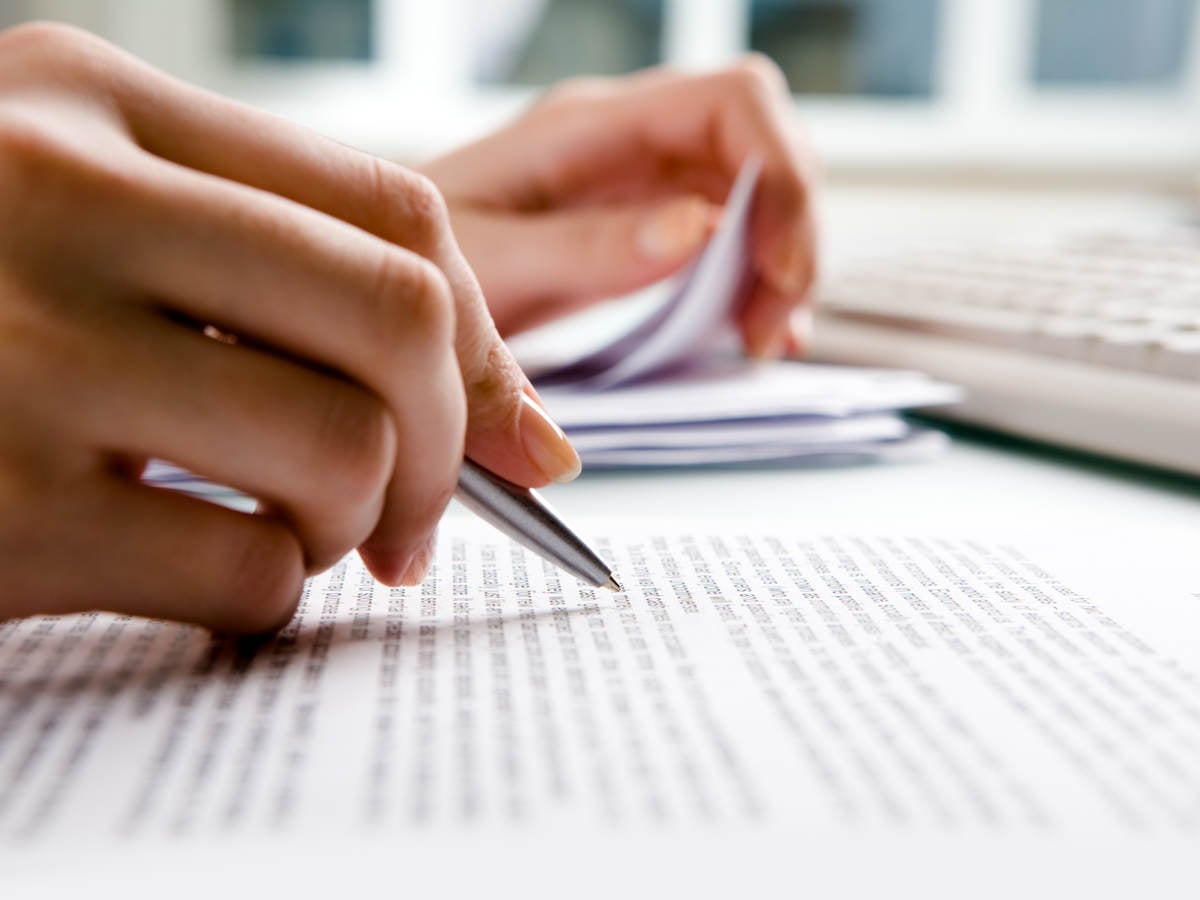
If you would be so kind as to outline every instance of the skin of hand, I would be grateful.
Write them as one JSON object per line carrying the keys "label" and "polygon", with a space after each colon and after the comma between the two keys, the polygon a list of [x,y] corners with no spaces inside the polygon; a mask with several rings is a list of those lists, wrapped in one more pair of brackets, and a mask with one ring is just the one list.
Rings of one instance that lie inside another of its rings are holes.
{"label": "skin of hand", "polygon": [[456,237],[480,280],[501,332],[513,333],[601,299],[627,293],[671,273],[693,256],[709,236],[733,181],[745,160],[757,153],[763,162],[750,224],[754,278],[737,316],[748,354],[768,358],[802,349],[811,316],[805,302],[814,277],[815,242],[811,156],[799,133],[785,79],[771,60],[754,54],[725,69],[697,76],[659,68],[620,78],[561,82],[508,127],[422,167],[446,196]]}
{"label": "skin of hand", "polygon": [[[544,411],[496,332],[476,280],[452,236],[444,202],[429,179],[165,76],[88,34],[38,23],[0,34],[0,553],[0,618],[99,609],[192,622],[229,632],[259,632],[289,619],[305,579],[356,547],[373,573],[385,582],[417,583],[430,563],[436,523],[453,492],[463,454],[527,487],[574,477],[579,458]],[[259,499],[259,513],[246,515],[140,481],[149,458],[163,458]],[[213,341],[205,327],[233,337]]]}

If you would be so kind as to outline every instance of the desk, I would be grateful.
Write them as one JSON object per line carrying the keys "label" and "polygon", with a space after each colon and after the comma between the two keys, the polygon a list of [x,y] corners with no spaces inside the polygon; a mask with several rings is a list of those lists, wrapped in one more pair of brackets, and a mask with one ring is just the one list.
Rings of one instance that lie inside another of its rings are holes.
{"label": "desk", "polygon": [[1168,535],[1200,537],[1200,480],[1174,476],[1006,439],[956,431],[947,454],[928,462],[820,468],[778,467],[756,469],[606,472],[586,473],[576,483],[549,488],[546,494],[563,515],[626,518],[630,516],[760,517],[769,522],[800,521],[825,530],[955,530],[994,526],[1004,529],[1073,532],[1098,528],[1153,530]]}

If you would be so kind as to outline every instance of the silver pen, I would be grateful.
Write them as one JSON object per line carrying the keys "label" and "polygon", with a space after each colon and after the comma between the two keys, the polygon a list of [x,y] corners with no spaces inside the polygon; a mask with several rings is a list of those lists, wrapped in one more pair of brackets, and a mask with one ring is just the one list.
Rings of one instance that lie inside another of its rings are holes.
{"label": "silver pen", "polygon": [[618,592],[622,590],[609,568],[553,511],[535,491],[510,482],[465,458],[460,472],[455,496],[464,506],[514,540],[588,584]]}

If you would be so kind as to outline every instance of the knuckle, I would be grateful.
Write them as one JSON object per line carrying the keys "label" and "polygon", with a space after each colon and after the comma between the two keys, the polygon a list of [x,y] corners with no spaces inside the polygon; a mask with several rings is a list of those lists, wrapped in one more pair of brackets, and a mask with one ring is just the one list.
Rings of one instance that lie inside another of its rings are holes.
{"label": "knuckle", "polygon": [[537,104],[542,107],[553,107],[569,106],[594,99],[606,90],[607,83],[605,79],[595,77],[575,76],[560,81],[543,92]]}
{"label": "knuckle", "polygon": [[297,539],[281,524],[257,522],[254,537],[243,541],[228,555],[227,612],[223,630],[247,634],[267,633],[282,627],[292,616],[299,601],[305,575],[302,556]]}
{"label": "knuckle", "polygon": [[625,80],[634,82],[669,79],[676,80],[687,76],[687,70],[676,63],[668,61],[626,76]]}
{"label": "knuckle", "polygon": [[419,258],[411,260],[412,269],[411,283],[398,306],[403,308],[405,321],[410,324],[408,329],[424,339],[448,343],[454,329],[454,301],[452,289],[446,276],[434,263]]}
{"label": "knuckle", "polygon": [[404,168],[376,161],[377,179],[381,186],[381,194],[388,197],[387,212],[390,221],[386,226],[386,233],[400,243],[420,249],[433,249],[450,234],[450,222],[447,204],[441,192],[427,176]]}
{"label": "knuckle", "polygon": [[393,249],[382,256],[371,301],[370,320],[366,324],[371,344],[377,351],[379,364],[394,371],[398,347],[412,347],[414,343],[449,346],[454,330],[454,303],[452,291],[445,275],[435,264],[413,254]]}
{"label": "knuckle", "polygon": [[0,202],[4,206],[5,220],[0,226],[25,231],[39,224],[49,225],[62,219],[64,210],[71,210],[75,218],[82,211],[108,210],[114,201],[127,194],[133,185],[129,174],[119,162],[120,154],[100,152],[83,144],[78,135],[73,135],[38,113],[29,110],[9,109],[0,113]]}
{"label": "knuckle", "polygon": [[524,377],[511,354],[497,336],[482,353],[483,363],[465,373],[464,386],[470,407],[468,420],[472,431],[510,436],[516,434]]}
{"label": "knuckle", "polygon": [[544,127],[551,128],[569,127],[575,123],[586,123],[601,112],[600,106],[618,90],[618,83],[613,80],[599,77],[584,77],[576,76],[557,83],[544,91],[525,115],[524,121],[542,123]]}
{"label": "knuckle", "polygon": [[112,45],[85,30],[59,22],[37,21],[16,26],[0,33],[0,61],[24,73],[34,74],[41,86],[69,85],[75,90],[87,91],[111,82],[115,70],[121,67],[119,51]]}
{"label": "knuckle", "polygon": [[33,115],[14,111],[6,111],[0,118],[0,166],[13,180],[33,186],[39,184],[46,188],[46,177],[51,171],[66,169],[66,163],[73,161],[69,146],[49,127]]}
{"label": "knuckle", "polygon": [[756,52],[744,55],[729,71],[729,75],[734,82],[736,89],[758,101],[767,100],[774,100],[789,93],[786,78],[777,63],[765,54]]}
{"label": "knuckle", "polygon": [[413,214],[423,219],[439,223],[448,221],[448,213],[447,206],[442,194],[433,181],[425,175],[407,170],[401,170],[405,196]]}
{"label": "knuckle", "polygon": [[60,55],[64,50],[96,44],[97,39],[81,29],[58,22],[48,21],[34,21],[15,26],[0,33],[0,47],[7,52],[19,48],[26,51],[52,57]]}
{"label": "knuckle", "polygon": [[341,382],[331,382],[318,423],[314,448],[323,472],[322,487],[329,500],[344,507],[359,509],[380,503],[394,465],[396,446],[396,436],[392,418],[384,404],[367,390]]}

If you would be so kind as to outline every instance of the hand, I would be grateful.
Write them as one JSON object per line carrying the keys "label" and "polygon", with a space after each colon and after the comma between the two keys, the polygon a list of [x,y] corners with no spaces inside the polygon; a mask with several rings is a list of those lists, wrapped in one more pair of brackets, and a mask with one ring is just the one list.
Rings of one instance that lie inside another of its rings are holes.
{"label": "hand", "polygon": [[[36,25],[0,34],[0,422],[0,568],[5,574],[0,617],[97,609],[184,620],[232,631],[259,631],[289,618],[306,575],[329,566],[355,546],[382,581],[416,583],[428,566],[435,525],[453,490],[462,453],[529,487],[573,475],[579,460],[555,426],[529,397],[531,390],[497,336],[476,282],[449,231],[444,203],[427,179],[164,76],[88,35],[58,26]],[[147,458],[163,458],[260,499],[261,513],[249,516],[140,482]],[[233,343],[205,337],[205,325],[236,336]]]}
{"label": "hand", "polygon": [[493,135],[423,167],[446,196],[455,232],[481,283],[501,332],[511,333],[601,299],[628,292],[670,273],[695,254],[710,232],[734,178],[747,157],[761,153],[763,168],[752,214],[751,237],[756,279],[738,315],[745,346],[752,356],[769,357],[800,348],[806,315],[791,316],[804,302],[815,273],[810,154],[796,135],[787,87],[779,70],[764,57],[751,56],[734,66],[708,75],[687,75],[659,68],[619,79],[569,81],[557,86],[520,118]]}

